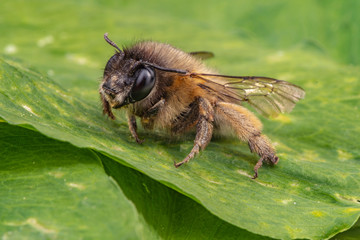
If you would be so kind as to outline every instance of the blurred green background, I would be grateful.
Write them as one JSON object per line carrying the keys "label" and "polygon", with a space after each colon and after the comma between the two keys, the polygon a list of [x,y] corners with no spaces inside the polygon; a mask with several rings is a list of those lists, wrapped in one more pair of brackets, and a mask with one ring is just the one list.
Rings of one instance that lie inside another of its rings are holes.
{"label": "blurred green background", "polygon": [[[0,51],[5,54],[9,54],[24,60],[46,73],[66,87],[71,88],[75,87],[80,94],[92,96],[96,83],[102,75],[101,69],[113,50],[105,44],[102,36],[106,32],[119,45],[125,45],[137,40],[148,39],[166,42],[188,51],[201,50],[213,51],[217,57],[212,61],[224,73],[252,75],[252,71],[242,72],[237,70],[241,64],[265,57],[270,53],[264,49],[283,51],[298,49],[315,52],[342,64],[356,65],[360,63],[359,1],[310,0],[292,1],[279,0],[265,1],[185,1],[75,1],[16,1],[2,1],[0,21]],[[89,81],[88,89],[84,89],[82,81]],[[264,74],[262,69],[257,69],[256,75]]]}
{"label": "blurred green background", "polygon": [[[360,115],[359,108],[359,75],[360,53],[360,1],[310,0],[287,1],[283,0],[239,1],[161,1],[79,1],[5,0],[0,3],[0,54],[16,59],[50,77],[76,97],[99,107],[98,89],[104,65],[115,50],[103,40],[103,33],[108,32],[110,38],[120,46],[144,39],[166,42],[186,51],[205,50],[215,52],[215,57],[207,63],[224,74],[239,75],[262,75],[289,80],[304,87],[308,95],[296,109],[294,116],[304,115],[302,121],[296,122],[295,128],[302,128],[304,134],[289,140],[289,146],[312,147],[324,160],[335,155],[355,161],[359,160],[358,140]],[[194,201],[132,170],[117,169],[109,171],[112,161],[99,159],[106,157],[89,152],[83,153],[85,159],[95,159],[93,164],[102,169],[105,162],[108,174],[114,177],[128,174],[140,179],[135,187],[139,188],[146,182],[153,190],[161,192],[159,199],[164,200],[164,196],[171,196],[172,201],[184,203],[186,211],[180,221],[192,220],[191,211],[196,212],[199,221],[204,220],[222,229],[210,236],[215,238],[241,236],[248,239],[264,238],[238,228],[213,216]],[[96,173],[94,177],[104,180],[103,186],[108,192],[100,192],[95,188],[93,195],[111,195],[107,202],[106,214],[98,212],[93,217],[103,217],[108,214],[112,226],[116,226],[114,215],[122,213],[120,206],[112,211],[115,201],[126,200],[122,194],[115,191],[105,179],[103,172],[90,169],[89,175]],[[171,205],[172,213],[159,212],[161,224],[168,221],[173,234],[160,229],[160,238],[185,239],[172,214],[180,210]],[[132,195],[138,212],[156,229],[156,223],[150,221],[154,213],[146,209],[147,205],[141,202],[144,193],[131,193],[131,182],[120,186],[127,197]],[[289,119],[272,120],[264,120],[266,131],[280,140],[284,140],[291,132],[291,127],[286,131],[281,128]],[[337,236],[336,239],[359,239],[359,223],[353,229]],[[26,146],[31,143],[33,138],[46,143],[47,139],[37,135],[24,141],[14,152],[31,151]],[[29,134],[12,127],[4,127],[1,133],[7,136],[19,131],[19,136]],[[210,230],[209,226],[193,227],[193,236],[208,237],[201,230]],[[65,149],[77,152],[76,147],[60,145]],[[126,202],[129,212],[135,211],[131,202]],[[329,232],[338,232],[338,229],[324,229],[324,236]],[[134,233],[126,233],[129,238],[136,238]],[[48,140],[57,147],[58,141]],[[156,237],[145,232],[142,236]],[[151,201],[153,208],[160,207]],[[4,156],[10,153],[0,150]],[[353,187],[360,181],[355,179]],[[287,152],[283,146],[284,158]],[[354,191],[352,195],[357,196],[358,191]],[[313,157],[313,151],[307,155]],[[82,165],[76,171],[82,171]]]}

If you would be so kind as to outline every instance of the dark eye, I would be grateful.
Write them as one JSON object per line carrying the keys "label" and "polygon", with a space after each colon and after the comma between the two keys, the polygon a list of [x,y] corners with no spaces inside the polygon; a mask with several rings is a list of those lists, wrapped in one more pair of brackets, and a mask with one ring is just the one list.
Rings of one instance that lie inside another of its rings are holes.
{"label": "dark eye", "polygon": [[155,75],[154,70],[148,67],[144,67],[144,68],[139,69],[135,74],[136,79],[131,92],[131,98],[134,102],[139,101],[143,99],[148,96],[152,89],[155,83]]}

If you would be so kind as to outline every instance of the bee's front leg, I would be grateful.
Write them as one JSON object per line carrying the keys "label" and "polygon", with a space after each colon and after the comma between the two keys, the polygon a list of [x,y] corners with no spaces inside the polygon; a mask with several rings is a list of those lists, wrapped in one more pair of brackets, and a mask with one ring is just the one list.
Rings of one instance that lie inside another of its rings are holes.
{"label": "bee's front leg", "polygon": [[211,140],[213,131],[214,111],[210,103],[206,99],[200,98],[198,100],[199,112],[199,116],[198,121],[196,125],[196,137],[194,142],[194,146],[191,151],[184,160],[178,163],[174,163],[175,167],[178,167],[185,163],[189,162],[199,151],[204,149],[208,144]]}
{"label": "bee's front leg", "polygon": [[138,136],[137,131],[137,127],[135,115],[134,115],[130,113],[127,114],[128,122],[128,126],[130,131],[132,135],[135,139],[137,143],[141,144],[144,140],[140,139]]}
{"label": "bee's front leg", "polygon": [[111,109],[109,102],[106,99],[104,94],[100,89],[100,95],[103,106],[103,114],[104,114],[108,115],[113,121],[115,118],[115,117],[112,112]]}

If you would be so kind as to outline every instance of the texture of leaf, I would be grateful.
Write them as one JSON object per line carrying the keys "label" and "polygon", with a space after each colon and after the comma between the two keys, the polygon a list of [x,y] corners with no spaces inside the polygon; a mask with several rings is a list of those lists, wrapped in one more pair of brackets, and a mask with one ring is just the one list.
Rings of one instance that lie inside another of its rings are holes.
{"label": "texture of leaf", "polygon": [[[77,148],[69,144],[49,139],[39,133],[16,126],[10,125],[3,122],[0,126],[2,152],[0,150],[0,234],[3,239],[76,239],[83,238],[98,239],[102,238],[111,239],[223,239],[266,239],[266,238],[247,232],[221,220],[207,211],[204,207],[185,196],[151,179],[143,174],[122,165],[105,156],[90,150]],[[127,198],[134,204],[138,213],[134,213],[134,205],[128,202]],[[103,171],[103,165],[111,178]]]}
{"label": "texture of leaf", "polygon": [[[235,225],[260,234],[284,238],[326,238],[350,227],[359,215],[359,165],[360,153],[359,68],[340,65],[336,62],[359,64],[358,1],[285,1],[281,0],[252,2],[246,1],[157,1],[70,1],[52,2],[41,0],[28,1],[15,0],[2,2],[0,13],[0,50],[24,60],[47,74],[61,84],[62,88],[37,72],[29,71],[23,64],[10,60],[1,65],[0,82],[0,117],[15,124],[32,124],[25,127],[38,129],[46,135],[74,143],[78,146],[89,147],[100,150],[112,158],[143,172],[157,180],[193,198],[219,217]],[[280,158],[279,164],[273,168],[266,167],[260,170],[260,178],[254,183],[248,177],[257,158],[250,154],[248,148],[237,141],[214,139],[205,152],[187,165],[175,171],[172,166],[172,160],[181,160],[191,148],[193,140],[181,141],[171,141],[160,133],[150,134],[140,130],[141,136],[147,138],[143,146],[136,145],[130,137],[124,120],[120,114],[117,122],[106,121],[100,114],[97,92],[101,69],[114,50],[103,42],[102,36],[104,32],[109,32],[112,39],[120,46],[135,39],[151,39],[169,42],[188,51],[209,50],[215,52],[216,58],[210,60],[210,64],[221,68],[221,73],[235,75],[262,75],[287,80],[302,86],[308,92],[305,100],[300,102],[293,113],[270,120],[263,120],[266,134],[275,142]]]}
{"label": "texture of leaf", "polygon": [[123,194],[114,181],[105,174],[99,157],[92,151],[88,149],[79,149],[69,144],[50,139],[36,132],[15,126],[11,126],[6,123],[0,123],[0,235],[2,239],[138,239],[142,225],[133,205]]}
{"label": "texture of leaf", "polygon": [[107,157],[100,155],[107,173],[115,179],[124,193],[135,205],[144,222],[144,226],[147,226],[148,234],[144,239],[234,239],[252,239],[250,240],[260,239],[264,240],[269,239],[249,232],[236,227],[224,221],[213,215],[202,206],[189,198],[171,189],[139,172],[118,163]]}
{"label": "texture of leaf", "polygon": [[[264,167],[260,173],[260,177],[255,181],[251,179],[252,167],[256,159],[244,145],[240,147],[238,141],[214,141],[200,157],[179,169],[172,167],[172,160],[180,161],[192,147],[192,141],[168,143],[168,139],[160,134],[145,134],[146,144],[139,146],[131,140],[125,123],[121,121],[112,122],[103,117],[98,106],[85,103],[63,90],[49,79],[10,60],[2,60],[0,70],[0,105],[2,118],[13,124],[29,124],[48,136],[70,142],[77,146],[93,148],[108,155],[189,196],[203,205],[217,216],[235,225],[252,232],[277,238],[326,238],[349,227],[357,220],[360,210],[359,201],[359,163],[354,157],[358,150],[349,148],[353,142],[339,142],[342,136],[332,136],[336,131],[329,131],[326,124],[322,123],[322,135],[332,137],[332,141],[325,144],[337,144],[326,148],[320,145],[324,143],[321,138],[307,140],[309,132],[316,133],[305,121],[317,114],[312,109],[314,102],[300,109],[300,114],[292,114],[291,123],[284,124],[281,119],[277,126],[273,122],[281,163],[275,168]],[[354,75],[350,74],[341,76],[346,79]],[[346,122],[346,117],[336,123]],[[346,110],[346,104],[338,113]],[[322,95],[313,95],[315,100]],[[333,155],[329,148],[338,154]],[[355,125],[353,130],[358,131]]]}

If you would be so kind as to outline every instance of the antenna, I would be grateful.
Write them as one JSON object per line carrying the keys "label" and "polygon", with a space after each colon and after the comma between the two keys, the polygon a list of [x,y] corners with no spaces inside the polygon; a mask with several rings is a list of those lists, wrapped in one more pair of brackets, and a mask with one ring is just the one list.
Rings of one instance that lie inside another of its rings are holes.
{"label": "antenna", "polygon": [[108,43],[119,51],[119,53],[122,53],[122,50],[112,41],[108,38],[108,33],[105,33],[104,36],[104,38],[106,41]]}

